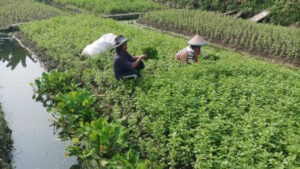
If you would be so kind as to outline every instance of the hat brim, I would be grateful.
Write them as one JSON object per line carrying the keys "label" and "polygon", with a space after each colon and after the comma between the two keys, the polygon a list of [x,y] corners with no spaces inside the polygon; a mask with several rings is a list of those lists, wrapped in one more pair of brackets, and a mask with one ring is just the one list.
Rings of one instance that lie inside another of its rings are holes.
{"label": "hat brim", "polygon": [[126,43],[130,40],[127,40],[119,44],[114,46],[113,48],[116,48],[124,44],[125,43]]}
{"label": "hat brim", "polygon": [[205,43],[199,44],[190,44],[193,46],[203,46],[208,44],[206,41]]}

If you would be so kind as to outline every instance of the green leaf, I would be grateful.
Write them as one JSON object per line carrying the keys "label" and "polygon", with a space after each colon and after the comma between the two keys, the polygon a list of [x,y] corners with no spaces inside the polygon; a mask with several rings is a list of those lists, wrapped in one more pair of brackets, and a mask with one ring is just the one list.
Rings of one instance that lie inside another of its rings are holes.
{"label": "green leaf", "polygon": [[39,89],[41,85],[41,80],[40,82],[39,78],[35,80],[35,84]]}
{"label": "green leaf", "polygon": [[72,139],[73,144],[78,144],[79,143],[79,139],[77,138],[73,138],[73,141]]}
{"label": "green leaf", "polygon": [[100,166],[106,167],[104,166],[108,166],[106,165],[110,163],[109,162],[105,160],[101,160],[100,164],[102,165]]}

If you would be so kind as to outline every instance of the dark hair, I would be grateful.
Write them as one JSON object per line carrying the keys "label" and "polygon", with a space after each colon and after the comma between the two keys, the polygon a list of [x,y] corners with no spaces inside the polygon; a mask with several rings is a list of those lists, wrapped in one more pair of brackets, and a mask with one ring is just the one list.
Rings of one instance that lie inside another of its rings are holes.
{"label": "dark hair", "polygon": [[119,52],[121,51],[119,50],[121,50],[123,45],[127,44],[127,42],[124,43],[116,48],[116,51]]}
{"label": "dark hair", "polygon": [[117,47],[116,50],[117,52],[121,52],[120,51],[123,45],[121,45]]}
{"label": "dark hair", "polygon": [[198,47],[202,47],[200,46],[190,45],[193,50],[197,48]]}

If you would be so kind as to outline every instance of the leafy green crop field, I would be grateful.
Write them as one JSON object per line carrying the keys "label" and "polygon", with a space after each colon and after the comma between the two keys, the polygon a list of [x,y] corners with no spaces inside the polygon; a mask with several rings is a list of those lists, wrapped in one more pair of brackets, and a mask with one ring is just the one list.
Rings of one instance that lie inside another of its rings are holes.
{"label": "leafy green crop field", "polygon": [[[233,1],[213,0],[200,0],[196,1],[192,0],[154,0],[157,2],[163,3],[167,3],[175,8],[184,8],[188,7],[193,8],[199,8],[203,10],[220,11],[224,12],[225,11],[234,10],[238,11],[240,10],[257,11],[265,9],[273,5],[277,1],[275,0],[263,0],[265,1],[257,0],[253,0]],[[281,1],[285,3],[287,2],[285,1]]]}
{"label": "leafy green crop field", "polygon": [[12,164],[11,153],[13,145],[13,142],[11,136],[11,132],[12,132],[9,128],[6,120],[4,116],[4,112],[2,112],[2,108],[0,103],[0,168],[4,168],[8,169],[12,168]]}
{"label": "leafy green crop field", "polygon": [[95,13],[100,14],[104,13],[105,14],[117,14],[124,13],[141,12],[145,12],[149,11],[162,9],[167,8],[160,4],[156,3],[151,0],[88,0],[90,1],[82,0],[53,0],[54,2],[59,3],[65,5],[73,5],[77,7],[82,8],[93,11]]}
{"label": "leafy green crop field", "polygon": [[[192,64],[184,65],[174,60],[175,53],[187,45],[187,40],[124,24],[87,15],[79,15],[70,17],[58,17],[47,20],[31,22],[20,27],[26,38],[36,43],[37,47],[46,53],[46,57],[50,58],[57,63],[57,69],[65,71],[72,80],[65,80],[64,75],[58,75],[54,72],[50,75],[44,75],[42,86],[48,86],[48,89],[40,88],[39,92],[53,98],[57,96],[58,103],[53,112],[59,112],[55,125],[66,129],[64,138],[72,140],[75,145],[69,149],[70,155],[75,155],[96,165],[98,160],[103,164],[109,163],[100,159],[107,158],[117,159],[106,152],[121,152],[129,145],[139,152],[140,158],[149,160],[148,168],[157,168],[161,166],[165,168],[293,168],[300,167],[300,71],[256,59],[237,53],[209,46],[203,47],[203,53],[210,55],[215,55],[217,59],[200,60],[200,64]],[[155,46],[158,52],[158,59],[150,59],[145,62],[146,68],[143,72],[143,78],[129,81],[118,81],[114,79],[112,67],[114,52],[110,52],[90,58],[80,56],[81,51],[87,45],[106,33],[122,34],[129,39],[128,46],[129,51],[132,55],[141,54],[142,49],[146,46]],[[102,114],[107,114],[111,120],[120,121],[128,128],[129,138],[124,146],[124,139],[111,144],[100,141],[109,137],[104,135],[101,127],[110,124],[104,121],[93,119]],[[94,100],[87,95],[85,90],[95,94],[103,94]],[[75,89],[75,85],[86,89]],[[84,107],[92,105],[92,109]],[[115,144],[120,148],[114,149]],[[41,86],[39,79],[37,86]],[[69,111],[68,104],[72,104]],[[112,163],[118,165],[119,161]]]}
{"label": "leafy green crop field", "polygon": [[50,6],[40,3],[36,2],[33,0],[1,0],[0,3],[0,29],[4,29],[8,28],[11,24],[14,24],[22,22],[27,22],[31,20],[39,20],[44,19],[55,16],[62,15],[66,15],[66,13],[62,12],[62,11]]}
{"label": "leafy green crop field", "polygon": [[274,24],[279,25],[288,26],[291,24],[295,24],[300,23],[300,12],[299,14],[300,6],[300,1],[296,0],[239,0],[235,1],[229,0],[231,1],[217,0],[160,0],[153,0],[156,2],[163,3],[173,8],[180,8],[199,9],[203,10],[224,12],[229,11],[243,11],[246,13],[243,17],[248,16],[246,17],[251,17],[260,12],[264,10],[270,10],[270,16],[266,19],[262,21],[265,22]]}
{"label": "leafy green crop field", "polygon": [[208,40],[229,47],[235,48],[239,50],[243,50],[266,57],[270,57],[275,58],[279,57],[299,63],[300,63],[300,30],[295,28],[289,28],[265,24],[259,24],[239,19],[234,19],[229,16],[225,17],[218,13],[201,11],[182,10],[180,11],[159,11],[148,14],[138,20],[139,23],[165,30],[168,30],[191,35],[198,33],[203,36]]}

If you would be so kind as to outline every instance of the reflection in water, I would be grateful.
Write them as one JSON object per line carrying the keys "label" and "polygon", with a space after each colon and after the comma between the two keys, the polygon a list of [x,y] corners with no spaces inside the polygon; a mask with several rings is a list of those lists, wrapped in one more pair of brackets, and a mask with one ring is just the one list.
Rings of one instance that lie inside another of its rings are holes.
{"label": "reflection in water", "polygon": [[11,68],[11,70],[14,70],[21,61],[22,66],[25,67],[26,67],[26,57],[27,57],[34,62],[36,62],[27,52],[24,48],[20,48],[18,44],[18,43],[15,42],[15,40],[8,36],[4,34],[0,34],[0,62],[4,63],[7,62],[7,64],[6,66]]}

